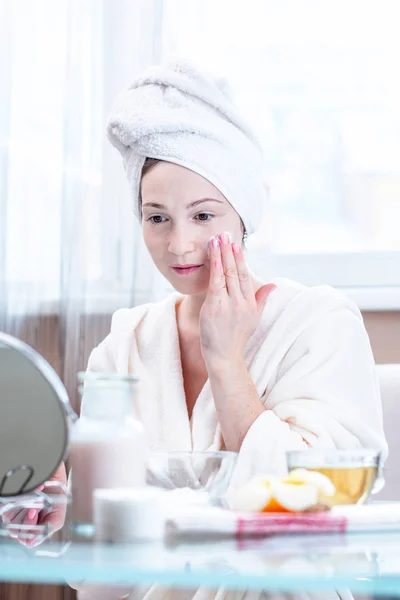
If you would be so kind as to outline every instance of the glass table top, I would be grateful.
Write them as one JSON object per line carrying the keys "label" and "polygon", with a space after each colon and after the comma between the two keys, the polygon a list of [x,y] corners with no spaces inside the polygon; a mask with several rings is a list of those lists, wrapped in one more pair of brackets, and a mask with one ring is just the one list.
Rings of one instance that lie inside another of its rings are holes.
{"label": "glass table top", "polygon": [[68,582],[129,586],[159,583],[164,586],[195,588],[200,585],[215,588],[223,585],[231,589],[277,590],[281,591],[339,589],[348,588],[355,592],[367,592],[373,594],[389,594],[393,597],[400,597],[400,532],[387,533],[273,536],[268,538],[183,541],[141,543],[126,545],[108,545],[68,538],[68,531],[64,530],[31,549],[14,539],[0,538],[0,580],[66,584]]}

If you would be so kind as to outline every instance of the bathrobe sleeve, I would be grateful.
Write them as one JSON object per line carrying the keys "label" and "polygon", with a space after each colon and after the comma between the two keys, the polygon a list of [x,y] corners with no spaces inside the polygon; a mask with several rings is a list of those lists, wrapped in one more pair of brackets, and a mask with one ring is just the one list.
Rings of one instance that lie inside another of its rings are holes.
{"label": "bathrobe sleeve", "polygon": [[345,302],[333,310],[314,319],[300,334],[288,350],[277,368],[275,380],[262,397],[265,409],[248,430],[241,448],[233,486],[239,485],[256,474],[265,473],[285,474],[286,470],[286,451],[291,450],[312,448],[335,448],[348,449],[364,447],[382,450],[384,457],[387,453],[387,446],[383,430],[382,410],[377,375],[368,337],[358,310]]}

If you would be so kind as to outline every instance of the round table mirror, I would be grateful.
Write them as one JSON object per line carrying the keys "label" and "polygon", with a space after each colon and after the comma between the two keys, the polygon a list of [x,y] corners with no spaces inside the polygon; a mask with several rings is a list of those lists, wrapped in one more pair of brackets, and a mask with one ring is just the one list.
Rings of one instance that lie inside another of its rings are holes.
{"label": "round table mirror", "polygon": [[57,374],[42,356],[26,344],[11,336],[0,333],[0,497],[9,497],[29,493],[48,480],[66,456],[68,447],[69,428],[76,418],[75,414],[70,405],[66,390]]}

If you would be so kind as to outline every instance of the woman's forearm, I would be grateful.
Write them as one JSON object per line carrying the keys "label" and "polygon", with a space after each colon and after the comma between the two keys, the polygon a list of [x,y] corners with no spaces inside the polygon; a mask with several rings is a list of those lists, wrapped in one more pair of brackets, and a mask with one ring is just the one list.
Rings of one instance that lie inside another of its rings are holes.
{"label": "woman's forearm", "polygon": [[227,450],[236,451],[240,450],[243,440],[252,424],[265,410],[243,359],[236,358],[229,361],[207,364],[208,374],[223,438]]}

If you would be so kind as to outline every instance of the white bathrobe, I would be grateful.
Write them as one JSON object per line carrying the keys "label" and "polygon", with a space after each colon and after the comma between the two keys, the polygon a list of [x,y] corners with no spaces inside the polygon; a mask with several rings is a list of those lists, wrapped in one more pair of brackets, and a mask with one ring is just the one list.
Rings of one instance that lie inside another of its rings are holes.
{"label": "white bathrobe", "polygon": [[[239,485],[257,473],[286,473],[286,450],[312,447],[349,449],[359,447],[376,448],[388,453],[383,430],[380,396],[373,356],[359,309],[341,293],[327,286],[306,287],[286,279],[275,279],[277,288],[269,297],[258,327],[246,346],[245,360],[258,393],[266,409],[251,426],[242,444],[232,486]],[[198,397],[190,421],[187,410],[183,382],[175,307],[180,295],[174,292],[163,301],[117,311],[113,316],[110,334],[92,351],[88,366],[90,370],[137,374],[140,378],[137,413],[146,430],[151,448],[155,450],[216,450],[222,447],[222,439],[209,381],[205,384]],[[265,597],[254,593],[194,590],[182,596],[177,590],[168,592],[153,586],[143,598],[165,600],[191,597],[200,600],[213,598],[236,599]],[[118,598],[116,591],[101,590],[96,586],[80,591],[79,599]],[[90,414],[83,398],[80,416]],[[338,597],[324,592],[322,598]]]}

